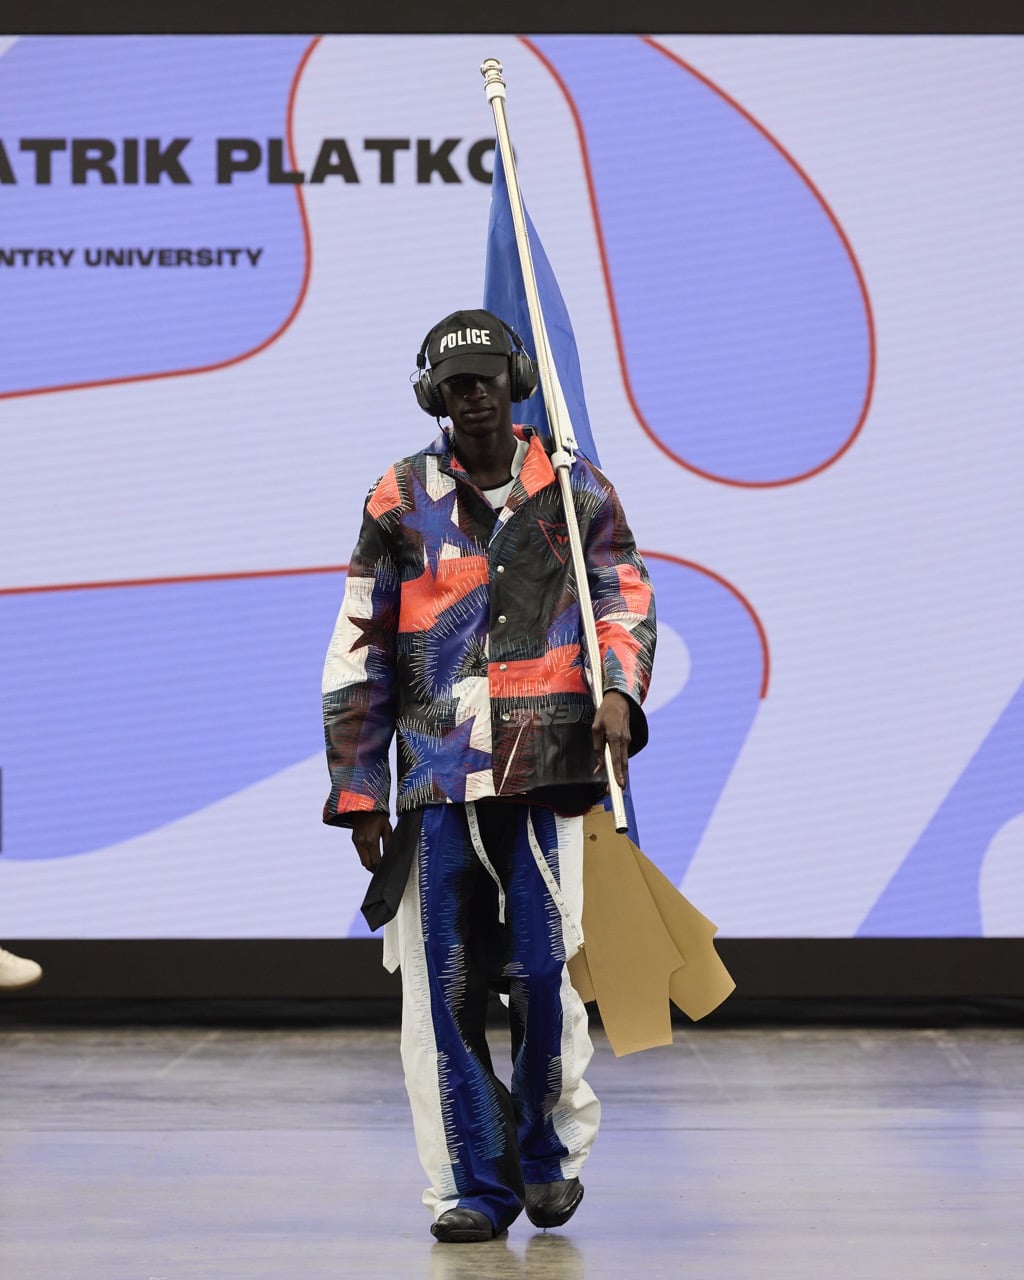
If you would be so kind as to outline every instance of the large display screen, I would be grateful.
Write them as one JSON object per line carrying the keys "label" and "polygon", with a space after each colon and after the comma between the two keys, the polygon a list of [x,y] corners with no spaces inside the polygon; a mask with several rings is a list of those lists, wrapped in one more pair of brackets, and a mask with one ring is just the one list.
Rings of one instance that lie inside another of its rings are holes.
{"label": "large display screen", "polygon": [[229,37],[9,38],[0,47],[0,938],[360,937],[364,873],[346,833],[320,824],[328,786],[319,710],[319,677],[366,491],[387,466],[437,434],[408,385],[423,334],[448,311],[481,304],[494,134],[478,66],[501,59],[523,192],[573,318],[595,441],[655,580],[660,629],[648,748],[632,765],[640,845],[728,937],[1024,936],[1024,365],[1022,361],[1024,42],[1006,37]]}

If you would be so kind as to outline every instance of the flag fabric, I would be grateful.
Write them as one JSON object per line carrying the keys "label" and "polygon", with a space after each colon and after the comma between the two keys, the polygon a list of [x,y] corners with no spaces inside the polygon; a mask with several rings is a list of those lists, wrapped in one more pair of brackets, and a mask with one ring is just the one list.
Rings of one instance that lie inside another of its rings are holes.
{"label": "flag fabric", "polygon": [[[539,237],[524,204],[524,212],[541,309],[553,361],[577,452],[598,467],[601,463],[590,425],[573,327],[558,283]],[[520,336],[530,357],[536,360],[536,348],[529,312],[500,148],[496,147],[486,250],[483,307],[502,319]],[[550,429],[541,389],[514,409],[516,422],[533,426],[546,438],[550,438]],[[637,822],[628,783],[623,795],[630,839],[638,844]]]}
{"label": "flag fabric", "polygon": [[[508,190],[499,147],[495,154],[486,254],[483,307],[506,321],[521,338],[531,358],[536,359],[536,350],[516,241]],[[573,327],[554,273],[532,221],[526,212],[526,223],[541,307],[556,372],[579,453],[597,466],[600,462],[590,425]],[[539,391],[516,407],[515,421],[534,426],[545,438],[550,437],[550,429],[542,395]]]}

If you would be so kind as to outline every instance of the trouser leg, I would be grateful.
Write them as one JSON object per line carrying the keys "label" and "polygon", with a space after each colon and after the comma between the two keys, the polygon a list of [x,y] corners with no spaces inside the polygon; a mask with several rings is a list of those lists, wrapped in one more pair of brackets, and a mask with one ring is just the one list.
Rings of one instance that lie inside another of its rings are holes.
{"label": "trouser leg", "polygon": [[500,971],[506,932],[497,922],[497,890],[478,859],[468,835],[463,806],[434,806],[424,811],[420,847],[398,915],[403,994],[402,1054],[420,1158],[431,1184],[423,1198],[436,1215],[456,1206],[485,1212],[498,1232],[508,1226],[522,1209],[523,1179],[519,1164],[515,1110],[510,1093],[494,1074],[484,1034],[490,983]]}
{"label": "trouser leg", "polygon": [[[600,1104],[583,1075],[594,1050],[588,1034],[586,1009],[565,973],[564,983],[543,992],[516,981],[509,998],[513,1024],[513,1096],[517,1107],[520,1160],[524,1183],[554,1182],[578,1176],[592,1148],[600,1123]],[[560,1007],[560,1019],[549,1016],[556,1005]]]}
{"label": "trouser leg", "polygon": [[[484,846],[496,851],[495,863],[505,884],[509,956],[506,964],[513,1063],[512,1090],[523,1179],[527,1184],[557,1181],[578,1176],[595,1140],[600,1118],[600,1103],[582,1076],[593,1053],[585,1008],[570,980],[566,960],[575,950],[575,938],[556,905],[538,869],[535,854],[544,859],[559,887],[569,915],[582,913],[582,818],[559,818],[548,809],[478,804]],[[503,835],[513,823],[512,849],[505,848]]]}

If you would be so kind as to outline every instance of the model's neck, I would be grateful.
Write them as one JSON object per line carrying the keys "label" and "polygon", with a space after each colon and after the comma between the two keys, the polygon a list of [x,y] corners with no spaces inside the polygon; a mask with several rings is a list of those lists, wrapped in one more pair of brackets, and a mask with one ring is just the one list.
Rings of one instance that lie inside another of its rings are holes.
{"label": "model's neck", "polygon": [[510,478],[512,464],[515,457],[517,441],[510,429],[507,434],[497,433],[483,437],[456,438],[454,447],[460,462],[473,484],[480,488],[496,487],[506,482]]}

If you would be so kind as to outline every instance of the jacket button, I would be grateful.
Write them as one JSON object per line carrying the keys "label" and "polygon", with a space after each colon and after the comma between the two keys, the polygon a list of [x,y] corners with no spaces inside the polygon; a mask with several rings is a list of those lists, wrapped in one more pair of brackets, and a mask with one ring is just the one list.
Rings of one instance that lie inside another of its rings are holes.
{"label": "jacket button", "polygon": [[498,615],[497,621],[499,624],[503,624],[507,622],[507,618],[505,614]]}
{"label": "jacket button", "polygon": [[501,671],[506,671],[507,669],[507,664],[505,663],[501,663],[499,667],[500,672]]}
{"label": "jacket button", "polygon": [[504,565],[498,565],[495,571],[499,574],[503,574],[505,571]]}

